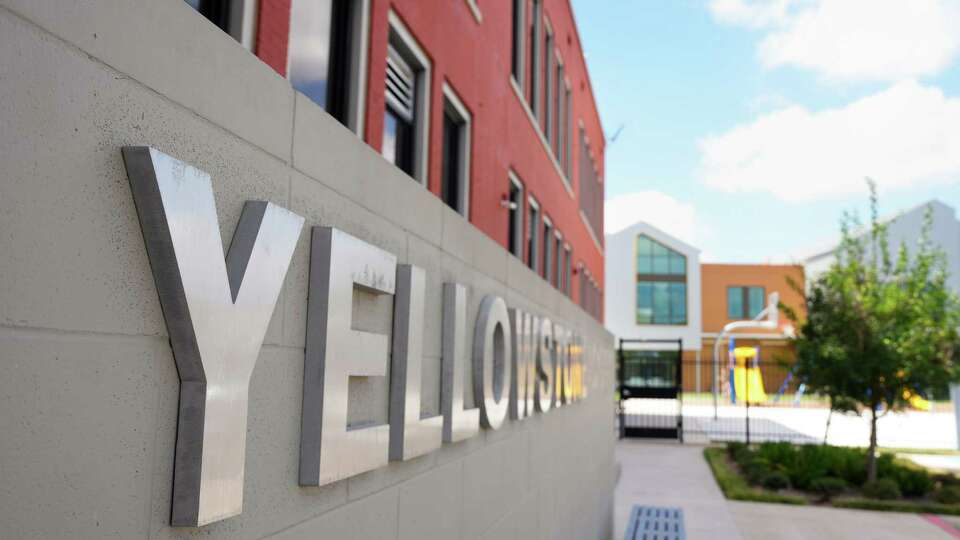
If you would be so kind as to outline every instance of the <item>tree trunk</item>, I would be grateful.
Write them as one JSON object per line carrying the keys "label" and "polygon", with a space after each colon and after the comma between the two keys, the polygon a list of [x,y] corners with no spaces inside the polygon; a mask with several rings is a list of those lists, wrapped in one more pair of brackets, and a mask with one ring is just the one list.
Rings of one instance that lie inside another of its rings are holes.
{"label": "tree trunk", "polygon": [[823,444],[826,445],[828,441],[829,432],[831,421],[832,415],[834,411],[832,405],[829,411],[828,416],[826,422],[825,433],[824,437]]}
{"label": "tree trunk", "polygon": [[877,462],[876,458],[877,444],[877,416],[876,405],[871,406],[871,427],[869,448],[867,458],[867,481],[870,482],[876,481],[877,477]]}

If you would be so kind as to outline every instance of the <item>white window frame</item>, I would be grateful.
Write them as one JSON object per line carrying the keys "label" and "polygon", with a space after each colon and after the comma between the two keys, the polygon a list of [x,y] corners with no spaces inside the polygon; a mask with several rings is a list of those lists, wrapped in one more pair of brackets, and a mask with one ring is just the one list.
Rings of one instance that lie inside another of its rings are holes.
{"label": "white window frame", "polygon": [[565,243],[564,246],[565,257],[564,278],[564,287],[563,291],[568,297],[572,295],[572,284],[573,274],[572,269],[573,265],[572,258],[572,249],[569,243]]}
{"label": "white window frame", "polygon": [[465,0],[465,1],[478,25],[482,23],[483,17],[476,0]]}
{"label": "white window frame", "polygon": [[452,87],[444,80],[442,87],[445,111],[452,112],[460,122],[459,152],[461,157],[457,176],[459,199],[455,210],[469,220],[470,197],[471,177],[470,179],[472,143],[471,145],[472,116]]}
{"label": "white window frame", "polygon": [[565,115],[565,120],[563,128],[564,132],[564,143],[565,147],[563,151],[564,157],[564,161],[561,166],[568,179],[572,177],[572,142],[574,138],[572,127],[573,109],[572,88],[569,79],[565,79],[565,102],[566,108]]}
{"label": "white window frame", "polygon": [[[350,23],[353,27],[350,33],[351,39],[349,45],[350,67],[347,84],[347,97],[345,126],[362,140],[364,131],[367,95],[367,76],[369,56],[370,0],[359,0],[351,5]],[[290,70],[291,56],[288,49],[286,64],[287,77],[290,78]],[[294,2],[309,2],[309,0],[291,0],[291,12]],[[259,0],[241,0],[245,2],[253,2],[259,4]]]}
{"label": "white window frame", "polygon": [[544,72],[543,81],[545,88],[542,98],[543,100],[543,115],[541,128],[545,135],[551,153],[553,153],[551,132],[553,128],[553,104],[555,81],[554,64],[552,60],[556,58],[555,45],[555,37],[552,26],[548,19],[544,15],[543,20],[544,43],[543,45],[546,49],[544,52],[547,59],[547,65],[542,67]]}
{"label": "white window frame", "polygon": [[[525,236],[524,223],[524,206],[523,202],[525,199],[524,194],[525,192],[523,183],[512,169],[508,169],[508,179],[511,185],[517,189],[519,194],[519,204],[518,208],[514,209],[508,205],[508,211],[513,213],[510,214],[510,219],[515,220],[514,227],[514,243],[519,253],[515,253],[511,251],[511,254],[522,260],[524,255],[524,244],[523,240]],[[508,193],[508,203],[514,202],[509,199],[509,191]]]}
{"label": "white window frame", "polygon": [[531,11],[532,19],[531,23],[534,27],[530,58],[532,59],[531,72],[533,76],[531,83],[531,89],[529,107],[536,121],[535,124],[539,127],[541,103],[541,96],[542,52],[543,48],[542,44],[543,26],[544,17],[543,14],[543,0],[533,0]]}
{"label": "white window frame", "polygon": [[552,284],[559,290],[561,289],[562,281],[562,271],[560,263],[560,259],[563,248],[563,235],[558,228],[554,227],[554,253],[552,254],[553,274]]}
{"label": "white window frame", "polygon": [[[513,6],[519,4],[519,10],[517,10],[518,21],[510,21],[514,26],[511,27],[511,45],[516,41],[516,50],[512,50],[511,54],[516,56],[517,70],[517,75],[511,70],[511,77],[523,94],[522,89],[524,87],[526,60],[526,39],[527,35],[526,16],[526,8],[529,0],[512,0],[511,9],[517,9]],[[511,68],[515,59],[511,56]],[[518,31],[520,35],[516,35]]]}
{"label": "white window frame", "polygon": [[[528,197],[527,204],[528,208],[533,211],[528,211],[528,220],[526,225],[525,235],[529,235],[529,242],[527,251],[529,255],[528,266],[531,270],[539,275],[540,259],[540,240],[541,230],[540,223],[543,219],[540,205],[532,195]],[[531,227],[535,228],[531,234]],[[535,226],[533,222],[536,218]]]}
{"label": "white window frame", "polygon": [[414,122],[415,126],[414,169],[413,179],[427,189],[427,182],[429,157],[430,93],[430,89],[432,78],[432,64],[423,49],[397,14],[391,9],[388,15],[389,32],[412,57],[408,59],[416,71],[416,98]]}
{"label": "white window frame", "polygon": [[[553,240],[548,242],[544,242],[542,258],[544,264],[541,275],[548,283],[551,283],[550,276],[555,257],[552,252],[554,244]],[[544,215],[542,219],[543,223],[543,237],[549,240],[552,238],[555,231],[552,220],[548,216]]]}
{"label": "white window frame", "polygon": [[551,144],[551,149],[558,164],[563,168],[562,163],[562,154],[563,150],[561,146],[566,113],[564,106],[566,79],[566,67],[561,56],[559,48],[555,49],[553,72],[554,74],[553,89],[554,87],[553,106],[553,110],[556,114],[555,115],[553,128],[548,139]]}

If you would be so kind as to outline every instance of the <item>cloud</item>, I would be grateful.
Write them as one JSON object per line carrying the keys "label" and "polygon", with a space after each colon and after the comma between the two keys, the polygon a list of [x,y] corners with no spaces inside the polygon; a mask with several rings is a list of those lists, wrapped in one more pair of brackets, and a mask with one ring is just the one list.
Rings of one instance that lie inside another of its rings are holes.
{"label": "cloud", "polygon": [[759,45],[758,54],[763,65],[769,68],[791,66],[812,71],[831,81],[890,81],[938,74],[950,65],[960,51],[960,0],[712,0],[709,7],[715,19],[723,23],[764,30],[765,34]]}
{"label": "cloud", "polygon": [[791,7],[799,3],[795,0],[712,0],[709,5],[709,9],[716,20],[727,24],[743,26],[754,28],[763,28],[773,25],[782,24],[785,20]]}
{"label": "cloud", "polygon": [[696,214],[694,206],[690,203],[683,203],[666,194],[656,191],[642,191],[614,197],[605,201],[604,214],[604,229],[606,234],[615,233],[639,221],[644,221],[689,244],[696,245]]}
{"label": "cloud", "polygon": [[814,112],[795,105],[761,116],[751,123],[736,127],[725,133],[704,138],[699,143],[701,153],[700,176],[705,185],[725,191],[769,193],[785,201],[799,202],[864,193],[864,177],[871,176],[884,191],[927,183],[956,181],[960,175],[960,99],[945,96],[940,89],[908,80],[839,108]]}

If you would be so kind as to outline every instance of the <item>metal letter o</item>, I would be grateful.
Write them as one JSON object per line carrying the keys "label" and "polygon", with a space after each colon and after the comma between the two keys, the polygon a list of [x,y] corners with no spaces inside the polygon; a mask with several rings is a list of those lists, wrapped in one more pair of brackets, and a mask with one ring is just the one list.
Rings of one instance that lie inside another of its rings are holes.
{"label": "metal letter o", "polygon": [[487,295],[481,302],[475,327],[473,349],[473,384],[475,400],[479,406],[481,423],[485,428],[496,429],[501,426],[508,413],[513,356],[512,351],[512,331],[507,309],[503,299],[497,296]]}

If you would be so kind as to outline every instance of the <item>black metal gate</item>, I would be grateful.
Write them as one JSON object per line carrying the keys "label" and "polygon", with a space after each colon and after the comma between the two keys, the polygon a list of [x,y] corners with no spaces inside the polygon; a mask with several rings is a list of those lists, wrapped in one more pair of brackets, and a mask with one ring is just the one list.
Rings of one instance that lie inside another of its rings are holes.
{"label": "black metal gate", "polygon": [[682,340],[662,340],[620,339],[618,346],[618,364],[619,398],[618,418],[621,437],[665,438],[683,441],[682,388]]}

